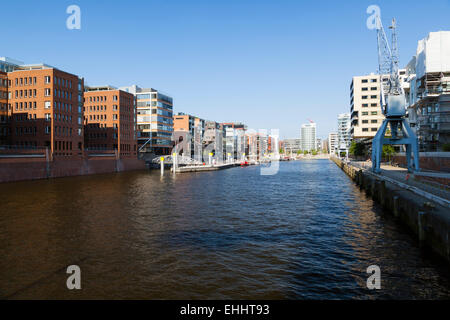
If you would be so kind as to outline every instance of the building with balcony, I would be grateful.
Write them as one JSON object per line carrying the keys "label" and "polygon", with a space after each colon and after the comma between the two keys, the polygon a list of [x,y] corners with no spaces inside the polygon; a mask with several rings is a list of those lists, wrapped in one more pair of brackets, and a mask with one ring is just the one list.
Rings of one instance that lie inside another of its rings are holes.
{"label": "building with balcony", "polygon": [[134,95],[110,86],[103,86],[101,87],[86,87],[84,94],[84,106],[85,146],[88,151],[114,151],[117,157],[124,158],[137,158],[137,142],[135,129],[136,125],[136,103]]}
{"label": "building with balcony", "polygon": [[351,120],[350,135],[352,140],[372,139],[375,135],[385,118],[382,112],[380,104],[380,96],[381,92],[380,79],[379,75],[373,74],[353,77],[350,87],[350,114]]}
{"label": "building with balcony", "polygon": [[[350,107],[351,125],[350,132],[351,140],[363,141],[370,142],[374,137],[385,118],[381,108],[381,85],[380,81],[387,83],[389,76],[384,74],[380,79],[380,75],[372,73],[370,75],[358,76],[353,77],[350,87]],[[406,69],[399,69],[399,76],[403,87],[405,90],[408,86],[406,80]]]}
{"label": "building with balcony", "polygon": [[193,158],[194,158],[197,154],[199,158],[201,155],[202,140],[205,129],[205,120],[201,119],[201,118],[183,113],[179,113],[173,117],[173,140],[175,144],[180,146],[176,148],[179,154],[187,156]]}
{"label": "building with balcony", "polygon": [[350,135],[351,127],[351,118],[349,113],[338,114],[338,133],[337,131],[338,138],[337,145],[340,153],[341,152],[345,152],[349,149],[351,142],[351,133]]}
{"label": "building with balcony", "polygon": [[450,31],[441,31],[437,32],[432,32],[425,38],[419,41],[416,54],[406,66],[409,86],[407,92],[408,116],[408,120],[411,127],[415,132],[419,141],[419,149],[422,151],[439,151],[443,150],[444,146],[450,144]]}
{"label": "building with balcony", "polygon": [[137,123],[137,134],[138,148],[139,152],[150,153],[158,155],[166,155],[170,154],[173,146],[172,140],[173,130],[173,98],[153,88],[141,88],[134,85],[129,87],[121,87],[120,89],[135,95],[136,99]]}
{"label": "building with balcony", "polygon": [[328,140],[328,150],[329,154],[336,154],[336,153],[338,150],[338,134],[335,132],[331,132],[333,133],[329,133]]}

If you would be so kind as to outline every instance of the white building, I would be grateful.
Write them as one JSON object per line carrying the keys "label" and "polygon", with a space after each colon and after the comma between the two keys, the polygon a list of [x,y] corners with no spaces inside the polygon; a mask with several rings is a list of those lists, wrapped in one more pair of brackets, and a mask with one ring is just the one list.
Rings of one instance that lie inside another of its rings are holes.
{"label": "white building", "polygon": [[282,142],[284,142],[284,145],[285,153],[295,153],[298,151],[302,150],[301,145],[301,139],[286,139]]}
{"label": "white building", "polygon": [[328,148],[329,154],[335,154],[337,150],[338,144],[338,134],[334,132],[330,133],[329,132],[328,141]]}
{"label": "white building", "polygon": [[344,152],[349,149],[351,141],[351,118],[349,113],[338,114],[338,147],[340,152]]}
{"label": "white building", "polygon": [[445,145],[450,143],[450,31],[441,31],[437,32],[432,32],[424,39],[418,42],[416,54],[406,66],[409,85],[406,91],[407,95],[408,109],[408,120],[412,129],[415,131],[419,141],[419,147],[421,151],[441,151]]}
{"label": "white building", "polygon": [[304,151],[311,151],[316,149],[316,124],[314,123],[310,123],[308,124],[303,124],[301,127],[301,149]]}

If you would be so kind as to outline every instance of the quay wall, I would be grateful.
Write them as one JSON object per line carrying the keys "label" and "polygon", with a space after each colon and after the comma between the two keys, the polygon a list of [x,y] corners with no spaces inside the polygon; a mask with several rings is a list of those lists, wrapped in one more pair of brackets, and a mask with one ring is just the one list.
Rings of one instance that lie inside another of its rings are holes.
{"label": "quay wall", "polygon": [[333,157],[330,159],[347,174],[366,194],[371,196],[373,200],[380,204],[387,213],[391,214],[399,221],[410,229],[419,241],[420,245],[433,251],[450,263],[450,208],[447,206],[415,193],[383,179],[383,178],[364,171],[358,168]]}
{"label": "quay wall", "polygon": [[145,161],[137,159],[129,158],[117,159],[114,157],[103,158],[99,157],[72,159],[54,159],[49,161],[44,157],[42,158],[26,158],[0,159],[0,183],[7,182],[53,178],[108,173],[121,172],[135,170],[141,170],[146,169]]}

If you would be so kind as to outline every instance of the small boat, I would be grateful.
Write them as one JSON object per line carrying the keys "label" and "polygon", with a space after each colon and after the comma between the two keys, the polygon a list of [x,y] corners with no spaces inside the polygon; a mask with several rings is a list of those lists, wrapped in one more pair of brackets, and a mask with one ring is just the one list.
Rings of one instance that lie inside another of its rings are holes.
{"label": "small boat", "polygon": [[249,164],[246,160],[245,162],[241,162],[240,166],[242,167],[249,166]]}

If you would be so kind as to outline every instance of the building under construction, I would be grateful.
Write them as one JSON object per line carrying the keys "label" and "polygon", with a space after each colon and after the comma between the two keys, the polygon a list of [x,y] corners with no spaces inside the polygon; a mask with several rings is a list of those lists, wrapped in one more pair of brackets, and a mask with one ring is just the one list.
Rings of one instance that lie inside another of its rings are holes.
{"label": "building under construction", "polygon": [[418,137],[420,151],[442,151],[450,146],[450,31],[441,31],[437,32],[432,32],[424,39],[419,41],[416,56],[408,63],[407,68],[408,79],[410,83],[409,92],[407,92],[408,108],[408,121]]}

